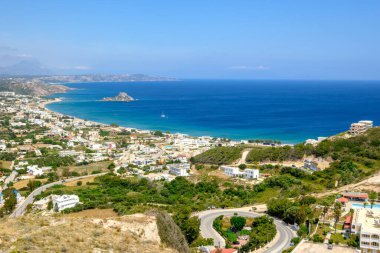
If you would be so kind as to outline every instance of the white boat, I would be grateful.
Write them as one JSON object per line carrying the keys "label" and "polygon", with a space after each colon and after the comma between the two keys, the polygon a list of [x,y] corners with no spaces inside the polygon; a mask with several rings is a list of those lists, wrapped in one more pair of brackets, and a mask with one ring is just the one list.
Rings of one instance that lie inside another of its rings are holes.
{"label": "white boat", "polygon": [[162,111],[161,116],[161,118],[166,118],[166,116]]}

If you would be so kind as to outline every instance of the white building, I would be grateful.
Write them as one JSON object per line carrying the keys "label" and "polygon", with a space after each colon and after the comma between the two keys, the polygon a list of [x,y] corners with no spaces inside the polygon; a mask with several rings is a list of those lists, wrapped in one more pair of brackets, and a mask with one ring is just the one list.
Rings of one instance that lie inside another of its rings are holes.
{"label": "white building", "polygon": [[186,171],[190,170],[190,164],[171,164],[167,165],[167,166],[169,170],[169,174],[170,173],[177,176],[189,176],[188,172]]}
{"label": "white building", "polygon": [[74,150],[61,150],[63,151],[59,151],[59,156],[61,157],[74,156],[78,155],[78,152]]}
{"label": "white building", "polygon": [[304,168],[311,169],[309,170],[317,171],[319,170],[318,165],[316,162],[310,159],[305,159],[304,162]]}
{"label": "white building", "polygon": [[53,206],[55,211],[59,212],[65,209],[75,207],[79,202],[79,197],[76,195],[64,195],[60,196],[54,196],[52,197],[53,201]]}
{"label": "white building", "polygon": [[374,209],[369,209],[361,208],[355,210],[352,221],[351,232],[359,235],[360,241],[360,249],[362,253],[376,253],[380,252],[380,210]]}
{"label": "white building", "polygon": [[99,132],[97,131],[89,131],[88,134],[88,140],[93,141],[98,141],[100,138]]}
{"label": "white building", "polygon": [[361,121],[357,122],[365,125],[367,129],[373,128],[373,121],[369,120],[359,120]]}
{"label": "white building", "polygon": [[238,177],[243,175],[244,173],[243,171],[242,173],[238,167],[222,166],[221,165],[221,169],[224,171],[224,175],[225,174],[232,177]]}
{"label": "white building", "polygon": [[0,96],[8,97],[9,96],[15,96],[15,92],[0,92]]}
{"label": "white building", "polygon": [[257,169],[245,169],[244,172],[244,177],[248,179],[258,179],[259,177],[259,170]]}
{"label": "white building", "polygon": [[27,166],[27,170],[28,174],[35,176],[39,176],[44,174],[42,173],[44,173],[42,169],[41,169],[36,165],[29,165],[31,166]]}
{"label": "white building", "polygon": [[350,127],[349,132],[350,134],[355,136],[361,134],[362,134],[368,130],[369,129],[373,127],[373,121],[367,120],[362,120],[356,123],[352,123]]}
{"label": "white building", "polygon": [[0,143],[0,150],[2,151],[6,149],[6,144],[4,143]]}

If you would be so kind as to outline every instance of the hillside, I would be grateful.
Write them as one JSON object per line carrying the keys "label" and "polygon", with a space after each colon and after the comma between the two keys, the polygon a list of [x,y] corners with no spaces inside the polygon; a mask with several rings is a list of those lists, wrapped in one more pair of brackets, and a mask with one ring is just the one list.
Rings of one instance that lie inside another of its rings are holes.
{"label": "hillside", "polygon": [[45,96],[50,95],[56,93],[64,93],[71,88],[61,85],[50,85],[43,83],[43,82],[28,78],[0,78],[0,91],[9,91],[14,92],[18,94],[28,95],[41,96]]}
{"label": "hillside", "polygon": [[148,253],[161,252],[173,253],[177,252],[162,245],[155,217],[139,214],[134,215],[101,219],[79,217],[69,217],[60,215],[56,217],[45,217],[28,215],[21,218],[4,220],[0,220],[0,252],[104,252],[137,252]]}
{"label": "hillside", "polygon": [[200,154],[194,157],[190,160],[194,163],[214,164],[216,165],[229,164],[235,161],[241,157],[241,155],[243,148],[239,147],[215,147]]}

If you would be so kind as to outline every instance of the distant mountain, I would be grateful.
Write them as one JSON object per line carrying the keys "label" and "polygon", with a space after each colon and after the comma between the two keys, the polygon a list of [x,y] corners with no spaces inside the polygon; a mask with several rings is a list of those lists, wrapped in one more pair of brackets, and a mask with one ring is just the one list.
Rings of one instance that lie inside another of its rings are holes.
{"label": "distant mountain", "polygon": [[42,96],[50,95],[56,93],[64,93],[71,88],[61,85],[49,85],[42,82],[36,79],[25,77],[8,77],[6,78],[0,78],[0,91],[10,91],[19,94],[27,95]]}
{"label": "distant mountain", "polygon": [[89,74],[87,75],[59,75],[39,77],[38,79],[44,82],[49,83],[61,83],[92,82],[125,82],[158,81],[174,81],[178,80],[174,78],[152,76],[141,74]]}
{"label": "distant mountain", "polygon": [[[13,68],[13,73],[17,73],[16,69],[24,74],[15,75],[17,74],[3,74],[1,78],[1,71],[0,74],[0,91],[12,91],[20,94],[42,96],[50,95],[56,93],[63,93],[72,88],[60,84],[71,83],[96,82],[136,82],[171,81],[178,80],[173,78],[160,77],[156,77],[140,74],[109,75],[54,75],[32,74],[27,74],[21,71],[22,66],[32,66],[26,63],[17,65],[21,68]],[[39,70],[43,71],[43,68],[36,65],[34,71],[30,68],[28,73],[38,73]]]}
{"label": "distant mountain", "polygon": [[38,60],[32,58],[30,59],[26,59],[19,62],[15,64],[10,66],[0,67],[0,75],[48,75],[52,73],[49,69],[45,68]]}

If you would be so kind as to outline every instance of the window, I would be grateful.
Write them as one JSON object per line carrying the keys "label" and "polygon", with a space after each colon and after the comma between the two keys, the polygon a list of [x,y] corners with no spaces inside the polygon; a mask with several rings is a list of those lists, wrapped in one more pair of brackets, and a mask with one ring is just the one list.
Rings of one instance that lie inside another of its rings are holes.
{"label": "window", "polygon": [[379,235],[372,235],[372,238],[375,239],[379,239]]}
{"label": "window", "polygon": [[372,241],[371,246],[378,246],[379,244],[377,242],[373,242]]}
{"label": "window", "polygon": [[369,245],[369,242],[362,242],[362,245]]}
{"label": "window", "polygon": [[364,238],[370,238],[370,235],[366,234],[362,234],[361,237]]}

